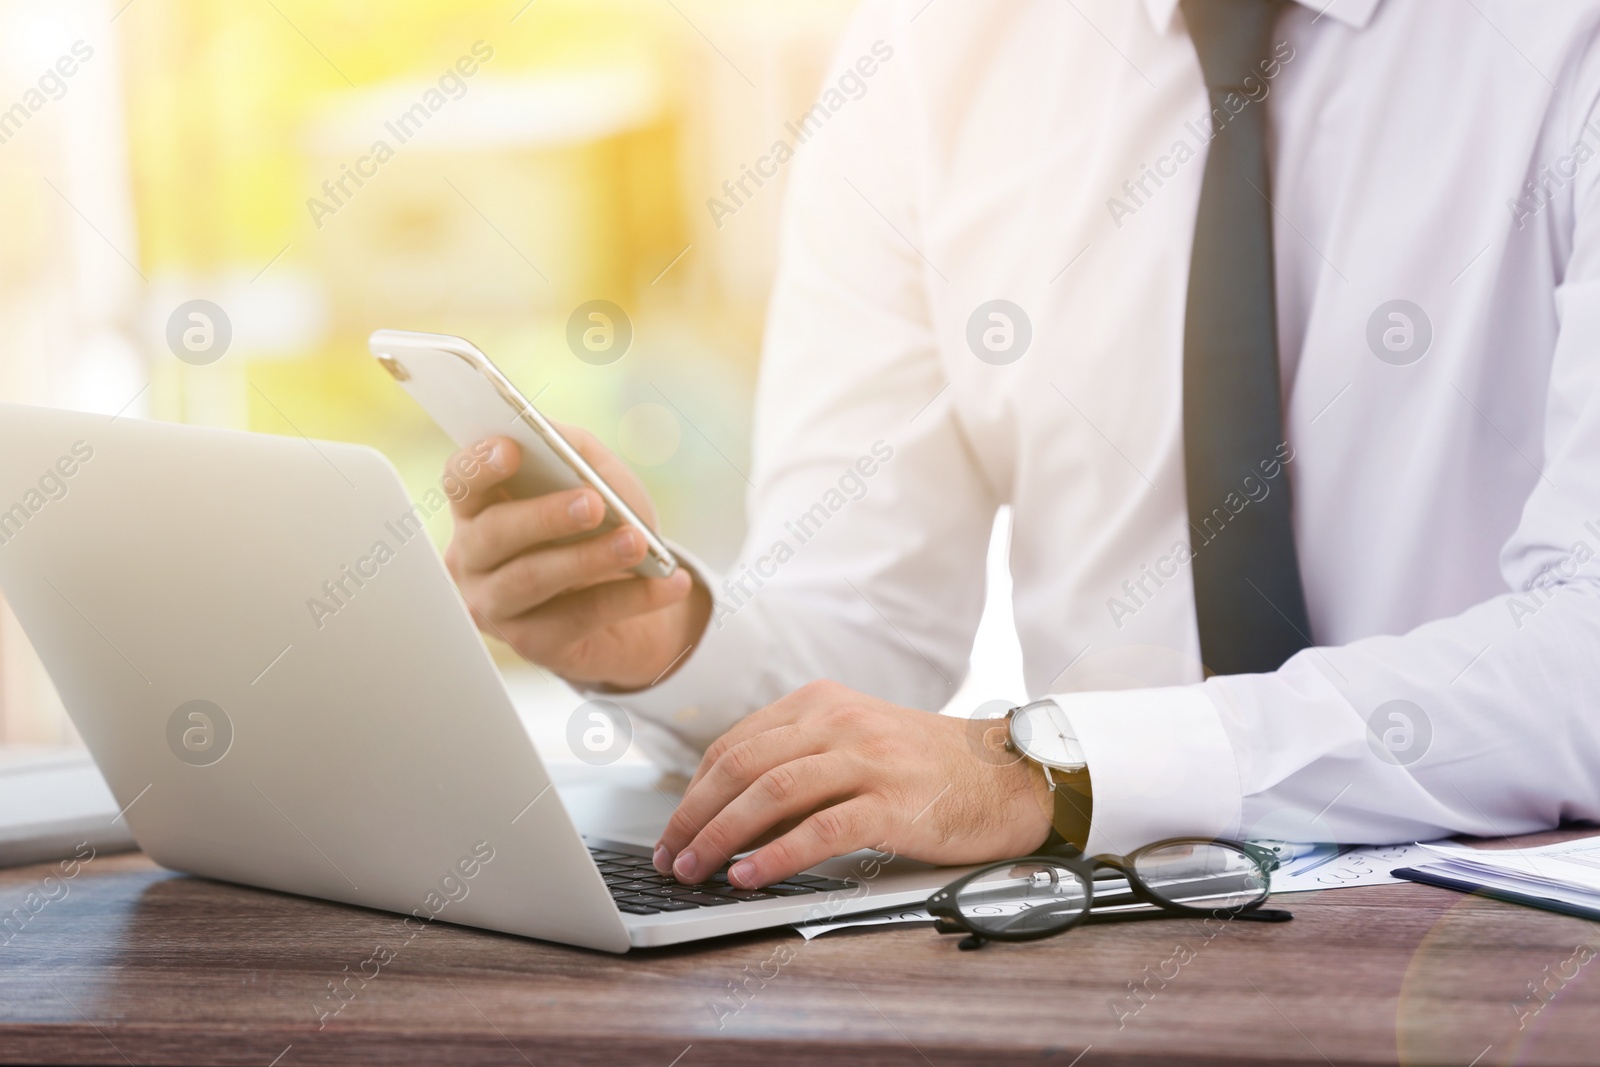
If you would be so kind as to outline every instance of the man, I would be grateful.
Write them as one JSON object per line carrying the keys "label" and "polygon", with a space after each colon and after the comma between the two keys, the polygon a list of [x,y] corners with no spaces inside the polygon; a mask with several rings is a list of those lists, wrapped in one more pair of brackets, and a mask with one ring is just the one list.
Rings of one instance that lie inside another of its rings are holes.
{"label": "man", "polygon": [[[703,760],[657,852],[657,866],[692,881],[763,841],[729,876],[756,887],[861,846],[943,863],[1001,858],[1038,848],[1053,828],[1045,774],[956,719],[930,716],[960,680],[983,600],[984,549],[997,505],[1013,507],[1012,576],[1029,693],[1059,704],[1088,764],[1072,785],[1093,797],[1086,825],[1054,827],[1098,854],[1180,834],[1378,841],[1525,832],[1600,813],[1600,171],[1600,2],[1503,0],[1022,0],[982,3],[867,3],[844,44],[837,73],[858,70],[866,89],[797,149],[758,401],[749,543],[730,575],[616,580],[644,551],[630,533],[554,546],[600,521],[591,492],[488,506],[479,492],[460,505],[449,561],[469,600],[527,657],[616,700]],[[585,436],[583,450],[641,506],[645,495],[621,465]],[[474,483],[486,491],[518,462],[506,451]]]}

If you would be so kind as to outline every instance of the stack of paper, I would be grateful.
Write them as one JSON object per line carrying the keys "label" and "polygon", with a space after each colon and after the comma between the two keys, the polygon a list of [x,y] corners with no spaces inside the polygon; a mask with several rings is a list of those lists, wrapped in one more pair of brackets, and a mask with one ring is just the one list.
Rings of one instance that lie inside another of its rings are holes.
{"label": "stack of paper", "polygon": [[1400,877],[1592,918],[1600,918],[1600,837],[1590,837],[1542,847],[1508,850],[1486,850],[1436,845],[1420,846],[1435,857],[1429,862],[1394,871]]}

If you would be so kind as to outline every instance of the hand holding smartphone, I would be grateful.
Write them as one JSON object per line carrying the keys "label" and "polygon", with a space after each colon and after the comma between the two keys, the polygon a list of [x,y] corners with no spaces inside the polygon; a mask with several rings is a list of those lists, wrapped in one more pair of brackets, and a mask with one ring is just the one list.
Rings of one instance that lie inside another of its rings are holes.
{"label": "hand holding smartphone", "polygon": [[521,456],[511,467],[477,454],[457,472],[468,492],[451,504],[456,530],[445,559],[481,626],[508,641],[521,654],[572,681],[626,689],[643,687],[663,677],[699,639],[711,612],[709,594],[690,577],[642,515],[651,512],[649,498],[627,467],[584,431],[569,427],[569,440],[469,341],[448,335],[379,330],[368,341],[372,355],[463,450],[491,438],[509,438]]}
{"label": "hand holding smartphone", "polygon": [[493,436],[511,437],[522,450],[522,467],[502,485],[514,497],[526,499],[587,485],[598,492],[608,510],[598,529],[605,530],[625,522],[639,532],[647,547],[647,558],[633,570],[645,577],[668,577],[678,565],[669,549],[546,418],[479,349],[463,338],[447,335],[379,329],[369,337],[369,349],[377,360],[461,448]]}

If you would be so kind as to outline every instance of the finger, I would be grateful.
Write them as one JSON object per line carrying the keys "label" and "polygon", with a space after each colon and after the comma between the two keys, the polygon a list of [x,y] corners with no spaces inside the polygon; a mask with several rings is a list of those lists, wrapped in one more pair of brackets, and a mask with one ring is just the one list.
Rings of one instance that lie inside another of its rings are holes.
{"label": "finger", "polygon": [[775,825],[813,812],[850,795],[861,783],[861,766],[841,752],[823,752],[778,764],[765,772],[714,815],[685,847],[673,865],[673,874],[688,884],[703,880],[720,865],[719,857],[730,857],[753,846]]}
{"label": "finger", "polygon": [[687,881],[696,881],[695,872],[710,873],[731,858],[731,852],[690,855],[684,849],[729,803],[775,766],[822,751],[824,743],[820,736],[791,723],[764,732],[728,749],[698,784],[687,791],[670,819],[659,841],[655,856],[658,866],[670,866],[671,871]]}
{"label": "finger", "polygon": [[[552,649],[568,648],[580,642],[585,636],[618,622],[668,607],[684,599],[692,590],[692,578],[681,570],[664,579],[637,577],[605,582],[557,597],[538,609],[502,624],[503,629],[516,638],[519,645]],[[566,666],[557,654],[550,666],[562,671]]]}
{"label": "finger", "polygon": [[521,453],[514,441],[506,437],[493,437],[478,442],[455,453],[447,463],[443,484],[454,515],[459,518],[471,518],[490,504],[508,498],[500,485],[520,467]]}
{"label": "finger", "polygon": [[798,826],[811,812],[806,812],[799,816],[782,819],[758,835],[745,847],[752,851],[774,840]]}
{"label": "finger", "polygon": [[556,429],[592,468],[615,487],[620,481],[616,476],[628,470],[621,460],[592,433],[583,427],[562,423],[554,423]]}
{"label": "finger", "polygon": [[695,787],[705,774],[727,750],[761,732],[794,722],[809,711],[835,701],[851,692],[844,687],[831,681],[818,681],[807,684],[739,721],[709,746],[686,789],[686,794]]}
{"label": "finger", "polygon": [[628,466],[588,431],[581,427],[557,423],[556,429],[603,480],[619,493],[651,530],[659,530],[653,503]]}
{"label": "finger", "polygon": [[582,426],[552,420],[552,424],[560,435],[568,441],[592,467],[610,461],[613,454],[590,432]]}
{"label": "finger", "polygon": [[470,571],[490,571],[531,548],[593,529],[604,519],[604,503],[596,492],[585,487],[523,500],[510,500],[484,509],[469,522],[463,522],[457,527],[456,542],[459,562]]}
{"label": "finger", "polygon": [[882,800],[866,796],[858,796],[814,813],[793,830],[733,865],[729,871],[729,882],[740,888],[757,888],[784,880],[830,858],[883,843],[888,819]]}
{"label": "finger", "polygon": [[787,698],[782,699],[751,713],[728,729],[708,747],[685,789],[685,796],[691,794],[701,783],[712,768],[732,749],[768,731],[791,725],[798,721],[801,713],[799,707]]}
{"label": "finger", "polygon": [[624,526],[600,535],[569,544],[544,547],[518,556],[478,580],[474,588],[477,604],[490,617],[498,620],[514,618],[543,605],[560,595],[615,577],[641,561],[646,553],[645,542],[637,530]]}

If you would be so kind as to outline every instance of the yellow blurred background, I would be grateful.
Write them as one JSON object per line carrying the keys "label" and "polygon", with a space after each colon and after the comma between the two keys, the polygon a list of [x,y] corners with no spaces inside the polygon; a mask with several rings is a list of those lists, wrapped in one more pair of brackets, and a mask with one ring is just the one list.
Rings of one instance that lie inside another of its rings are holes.
{"label": "yellow blurred background", "polygon": [[[656,498],[667,534],[716,565],[730,561],[742,535],[750,398],[774,256],[782,172],[719,220],[707,205],[811,105],[852,2],[844,0],[0,0],[0,399],[371,444],[388,453],[415,494],[435,482],[451,445],[367,355],[364,338],[379,326],[463,334],[489,353],[551,417],[583,424],[632,462]],[[14,619],[0,616],[0,741],[70,741],[71,729]],[[635,337],[623,359],[601,367],[579,360],[567,346],[567,320],[581,303],[610,299],[630,316]],[[203,366],[183,361],[167,343],[168,321],[180,305],[201,298],[220,306],[233,335],[223,357]],[[449,519],[441,514],[432,533],[442,544]]]}

